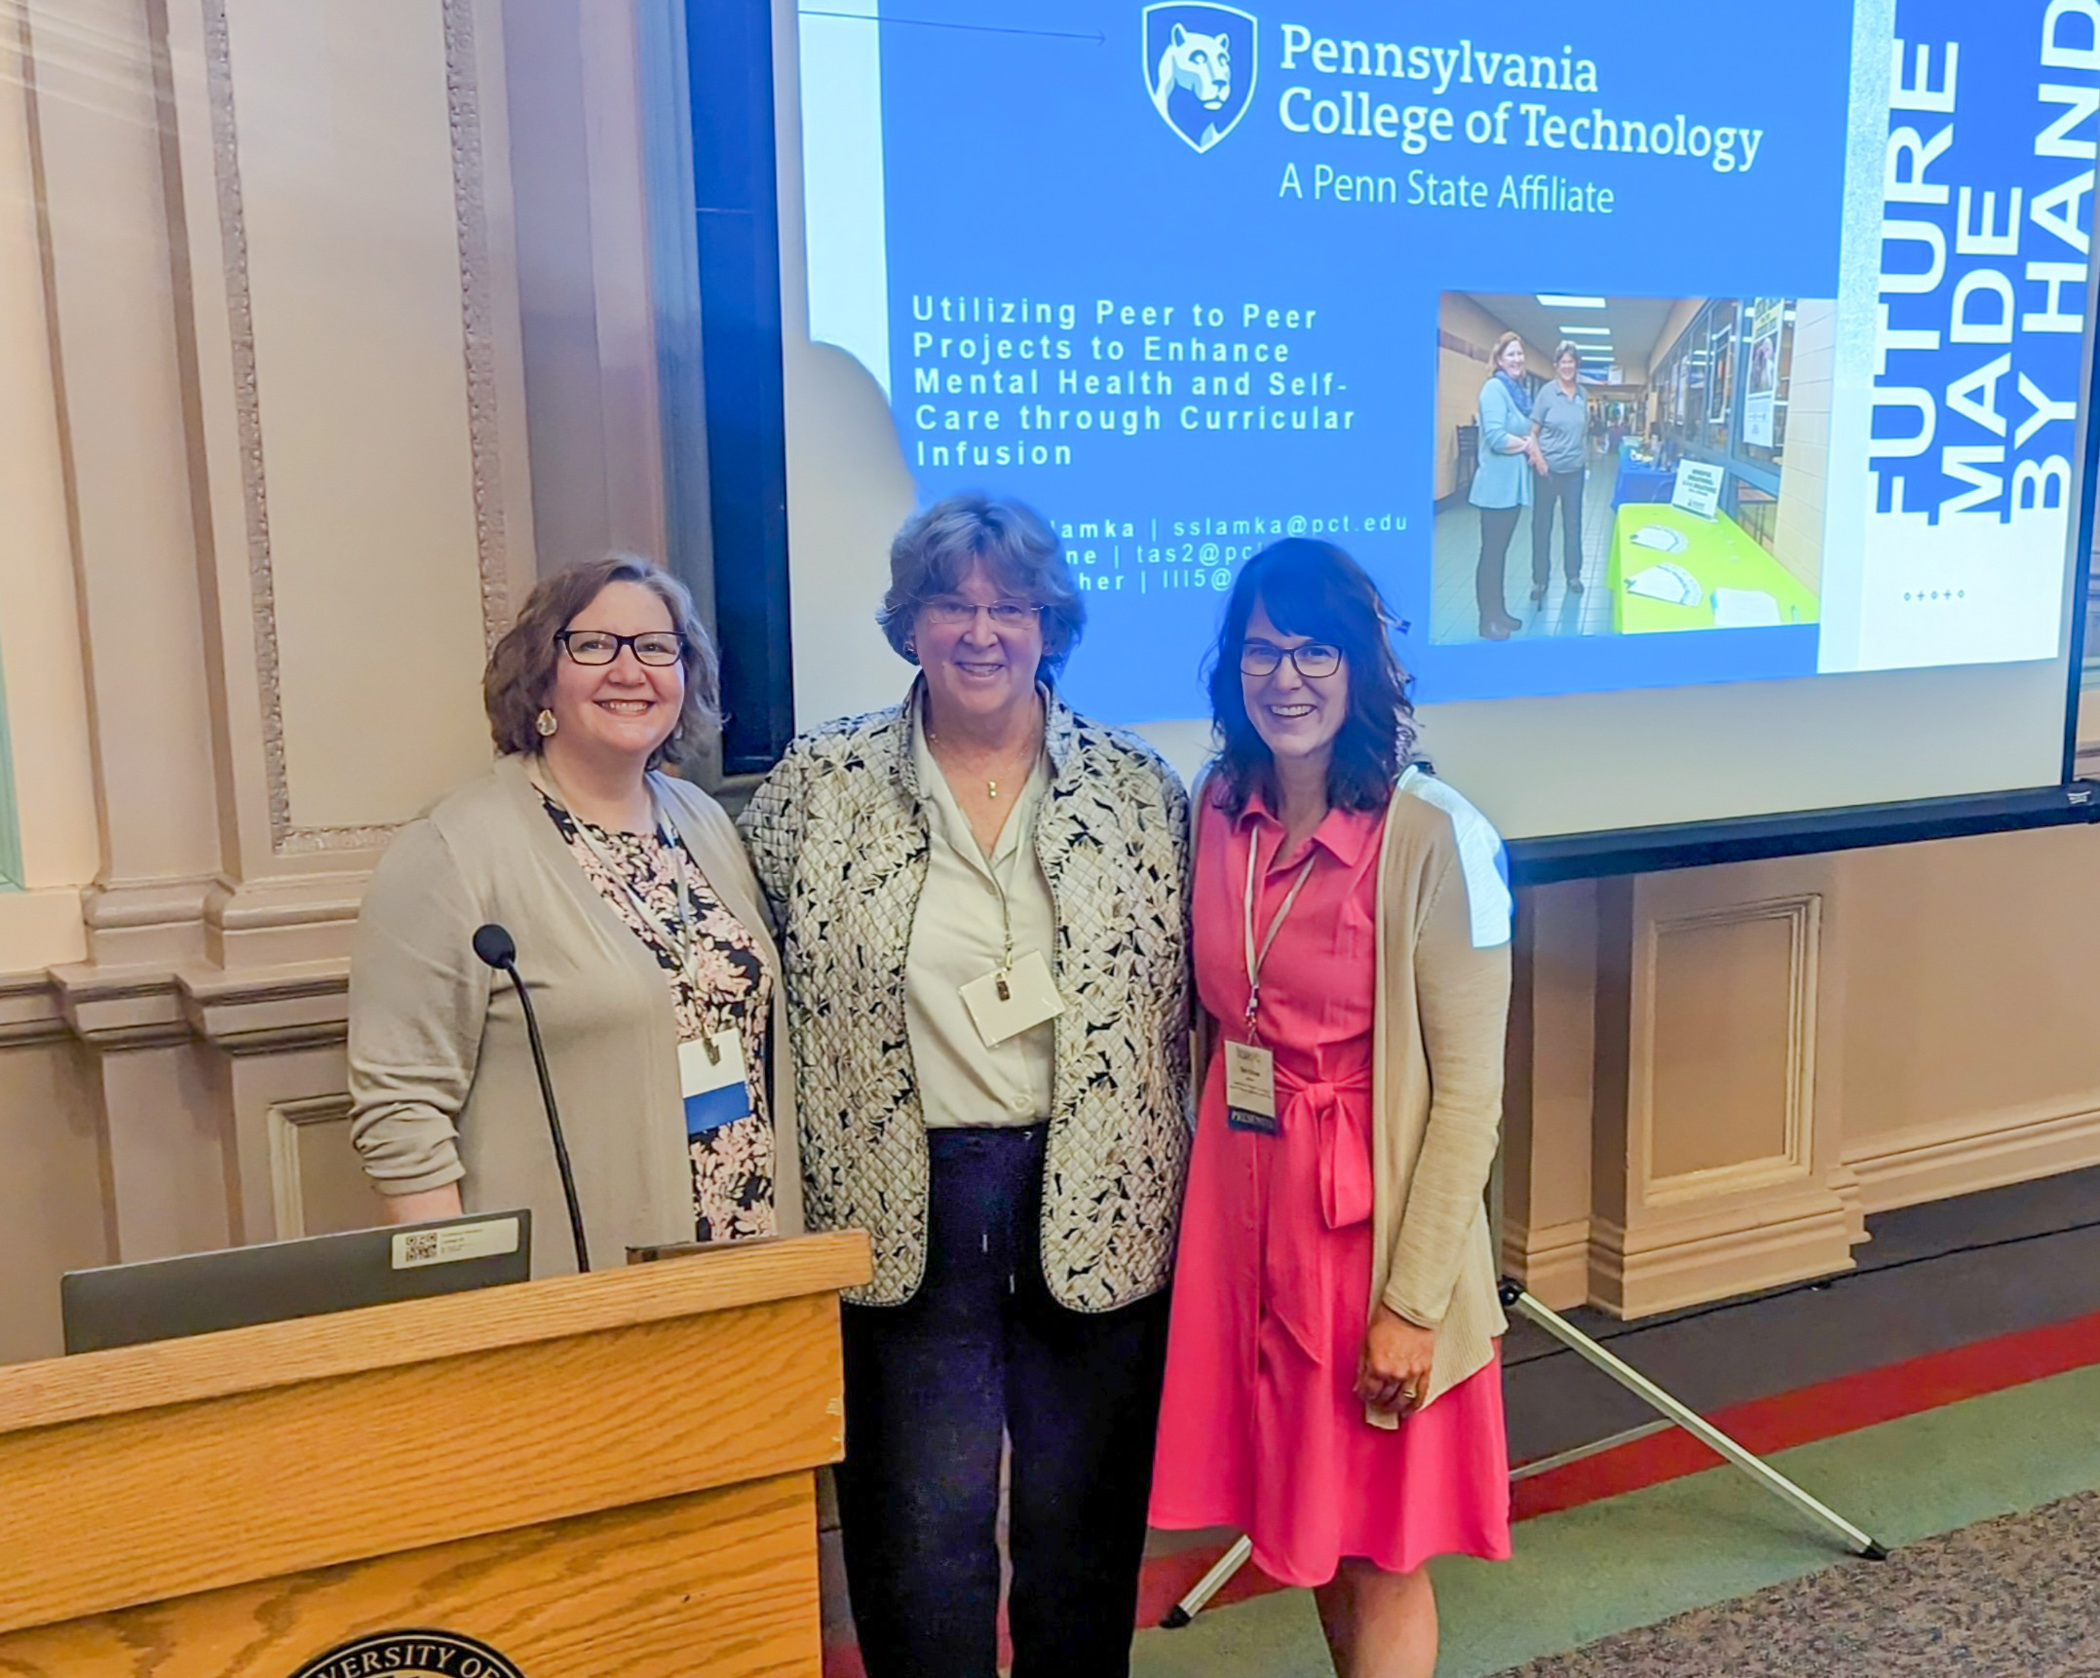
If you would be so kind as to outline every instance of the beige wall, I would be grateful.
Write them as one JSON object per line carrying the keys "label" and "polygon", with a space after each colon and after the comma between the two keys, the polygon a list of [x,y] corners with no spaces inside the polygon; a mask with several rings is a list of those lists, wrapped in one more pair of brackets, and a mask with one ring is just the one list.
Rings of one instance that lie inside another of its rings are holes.
{"label": "beige wall", "polygon": [[[1927,1170],[1965,1135],[1987,1130],[2002,1144],[2017,1135],[2036,1147],[2100,1127],[2100,1032],[2094,1032],[2091,952],[2100,945],[2100,892],[2093,888],[2095,837],[2089,830],[2067,829],[2006,840],[1965,840],[1893,850],[1846,872],[1844,901],[1848,989],[1858,1005],[1846,1014],[1843,1044],[1845,1139],[1872,1206],[1938,1193]],[[1990,1169],[1979,1159],[1962,1171]]]}
{"label": "beige wall", "polygon": [[1589,1301],[1634,1316],[1847,1267],[1867,1213],[2100,1162],[2100,1034],[2092,1033],[2084,955],[2100,943],[2100,856],[2090,829],[2062,829],[1556,886],[1522,894],[1524,996],[1512,1056],[1529,1064],[1512,1081],[1506,1253],[1548,1303]]}
{"label": "beige wall", "polygon": [[[474,770],[487,751],[474,711],[486,626],[476,553],[475,444],[459,297],[461,270],[441,8],[405,0],[284,6],[280,0],[226,0],[227,27],[241,65],[232,156],[191,157],[196,186],[225,195],[237,178],[258,418],[268,408],[259,484],[239,484],[243,522],[266,517],[267,529],[214,528],[211,542],[268,575],[254,578],[242,604],[273,633],[286,826],[331,835],[397,824]],[[370,753],[366,743],[414,738],[419,751]]]}
{"label": "beige wall", "polygon": [[[114,1239],[105,1187],[99,1113],[90,1054],[66,1035],[11,1032],[0,1023],[0,1145],[13,1165],[0,1179],[0,1363],[50,1355],[60,1344],[56,1278],[62,1271],[109,1263],[114,1255]],[[0,990],[0,1022],[4,1022],[8,997]]]}
{"label": "beige wall", "polygon": [[[1490,358],[1495,341],[1509,328],[1463,294],[1445,293],[1440,301],[1439,322],[1441,332],[1468,345],[1466,350],[1455,349],[1448,343],[1439,343],[1434,494],[1440,502],[1457,488],[1457,427],[1477,424],[1480,389],[1493,370]],[[1530,366],[1542,371],[1551,366],[1548,349],[1527,341],[1524,347]]]}

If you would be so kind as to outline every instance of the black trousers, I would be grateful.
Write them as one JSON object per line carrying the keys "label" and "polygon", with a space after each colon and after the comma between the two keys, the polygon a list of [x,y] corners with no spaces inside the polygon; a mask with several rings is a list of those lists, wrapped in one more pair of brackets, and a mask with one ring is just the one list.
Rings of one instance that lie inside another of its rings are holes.
{"label": "black trousers", "polygon": [[1563,525],[1563,562],[1566,575],[1572,580],[1579,579],[1582,571],[1581,532],[1585,470],[1580,468],[1567,472],[1554,471],[1535,481],[1532,520],[1532,565],[1534,586],[1542,588],[1550,582],[1553,515],[1558,506]]}
{"label": "black trousers", "polygon": [[1009,1612],[1014,1678],[1124,1678],[1128,1671],[1164,1360],[1167,1295],[1099,1315],[1072,1311],[1053,1301],[1042,1276],[1038,1233],[1046,1128],[938,1130],[931,1133],[929,1260],[920,1290],[902,1307],[844,1307],[846,1454],[838,1475],[845,1563],[860,1647],[869,1678],[996,1678],[1000,1566],[996,1539],[1002,1436],[1010,1437]]}
{"label": "black trousers", "polygon": [[1481,533],[1481,554],[1476,575],[1476,592],[1479,615],[1483,626],[1495,619],[1508,616],[1505,595],[1505,572],[1508,551],[1522,507],[1480,509]]}

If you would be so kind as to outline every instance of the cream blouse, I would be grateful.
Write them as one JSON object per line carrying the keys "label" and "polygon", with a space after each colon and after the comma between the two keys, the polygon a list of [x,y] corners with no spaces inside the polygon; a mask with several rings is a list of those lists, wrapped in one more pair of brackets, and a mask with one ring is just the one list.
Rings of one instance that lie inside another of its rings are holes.
{"label": "cream blouse", "polygon": [[1046,1120],[1051,1108],[1055,1021],[1046,1021],[990,1047],[983,1042],[960,996],[961,987],[994,971],[1003,956],[1002,890],[1011,916],[1016,959],[1036,949],[1055,971],[1057,926],[1054,901],[1034,848],[1035,822],[1048,782],[1040,753],[988,858],[984,852],[929,746],[923,721],[913,731],[913,752],[929,830],[928,871],[912,922],[905,974],[906,1025],[927,1128],[1023,1126]]}

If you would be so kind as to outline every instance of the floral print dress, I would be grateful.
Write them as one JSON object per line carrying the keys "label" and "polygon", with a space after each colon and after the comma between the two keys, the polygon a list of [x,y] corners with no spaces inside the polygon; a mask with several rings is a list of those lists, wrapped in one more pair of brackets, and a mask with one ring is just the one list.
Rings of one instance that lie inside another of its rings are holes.
{"label": "floral print dress", "polygon": [[[773,984],[746,928],[718,899],[705,875],[682,843],[585,824],[543,794],[544,806],[580,866],[610,907],[655,957],[672,992],[681,1044],[736,1026],[742,1044],[753,1114],[699,1135],[690,1144],[697,1239],[704,1242],[775,1235],[775,1144],[764,1084]],[[694,975],[690,983],[681,970],[679,948],[665,933],[678,929],[680,868],[684,873],[694,941]],[[636,908],[635,895],[649,907],[646,917]]]}

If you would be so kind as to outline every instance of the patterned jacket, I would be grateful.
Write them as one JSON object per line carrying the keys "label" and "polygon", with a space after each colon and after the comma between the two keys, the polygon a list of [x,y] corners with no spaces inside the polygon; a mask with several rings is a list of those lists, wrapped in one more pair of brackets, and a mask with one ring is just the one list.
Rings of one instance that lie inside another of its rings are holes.
{"label": "patterned jacket", "polygon": [[[1074,1310],[1105,1312],[1160,1290],[1168,1280],[1190,1139],[1188,1088],[1187,798],[1171,769],[1136,737],[1081,718],[1052,694],[1046,702],[1050,773],[1033,840],[1057,910],[1058,940],[1051,964],[1067,1009],[1057,1022],[1041,1226],[1042,1265],[1051,1296]],[[903,1304],[917,1291],[926,1263],[929,1170],[926,1135],[905,1020],[905,969],[911,926],[929,866],[928,822],[912,761],[917,692],[901,706],[829,724],[798,737],[748,805],[740,823],[778,926],[798,1075],[806,1222],[811,1230],[864,1227],[873,1237],[873,1281],[847,1295],[858,1304]]]}

